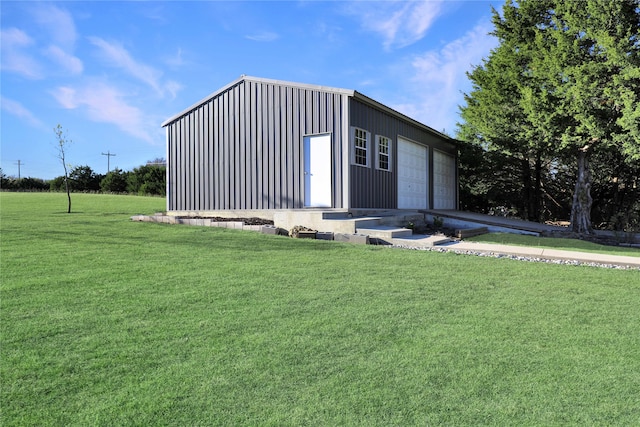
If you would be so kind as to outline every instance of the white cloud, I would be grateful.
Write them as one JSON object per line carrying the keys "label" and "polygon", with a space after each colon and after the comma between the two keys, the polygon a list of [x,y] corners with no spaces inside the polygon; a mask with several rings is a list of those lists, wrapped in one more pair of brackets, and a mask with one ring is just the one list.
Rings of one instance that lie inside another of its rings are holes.
{"label": "white cloud", "polygon": [[126,133],[152,144],[156,142],[150,134],[148,121],[142,111],[136,107],[129,105],[125,100],[125,96],[115,88],[102,82],[97,82],[77,88],[66,86],[59,87],[51,93],[65,109],[75,109],[82,108],[89,118],[94,121],[113,124]]}
{"label": "white cloud", "polygon": [[171,56],[167,56],[164,58],[164,62],[171,67],[177,68],[185,65],[186,62],[183,58],[183,53],[181,48],[178,48],[176,54]]}
{"label": "white cloud", "polygon": [[47,41],[48,47],[43,50],[44,55],[60,66],[65,73],[69,73],[75,75],[81,74],[84,68],[81,60],[73,54],[78,36],[74,20],[70,12],[50,4],[39,4],[31,9],[31,14],[38,26],[46,32]]}
{"label": "white cloud", "polygon": [[21,119],[25,121],[31,125],[35,127],[44,127],[44,124],[30,111],[26,108],[20,103],[16,101],[0,96],[0,103],[1,109],[12,115]]}
{"label": "white cloud", "polygon": [[[144,5],[147,6],[139,11],[140,15],[146,19],[154,21],[160,24],[165,24],[170,21],[171,17],[167,15],[165,4],[157,4],[149,2]],[[152,5],[152,7],[148,6]]]}
{"label": "white cloud", "polygon": [[67,71],[72,74],[75,75],[81,74],[83,70],[83,64],[81,60],[73,55],[66,52],[58,46],[51,45],[46,51],[47,56],[48,56],[60,65]]}
{"label": "white cloud", "polygon": [[39,4],[31,10],[35,20],[40,26],[45,28],[49,33],[51,38],[50,41],[54,44],[62,46],[64,50],[72,50],[77,39],[77,33],[74,21],[72,15],[67,11],[52,5]]}
{"label": "white cloud", "polygon": [[257,34],[246,35],[245,38],[253,41],[264,42],[271,42],[276,40],[280,37],[279,36],[278,34],[273,32],[265,31],[266,32],[255,33]]}
{"label": "white cloud", "polygon": [[34,45],[34,40],[23,31],[16,28],[10,28],[5,30],[0,30],[0,39],[2,43],[0,67],[3,70],[20,74],[31,79],[39,79],[43,77],[42,68],[36,59],[26,51],[30,46]]}
{"label": "white cloud", "polygon": [[51,92],[56,99],[64,108],[69,109],[73,109],[78,108],[79,104],[76,100],[76,90],[72,88],[68,87],[58,87],[55,91]]}
{"label": "white cloud", "polygon": [[414,94],[403,102],[397,103],[394,108],[440,131],[445,129],[452,134],[455,127],[458,115],[458,106],[463,103],[463,92],[471,87],[465,72],[472,70],[472,66],[479,65],[484,57],[488,56],[491,49],[497,46],[497,41],[494,36],[487,35],[492,28],[489,23],[483,23],[478,25],[462,37],[447,44],[438,50],[433,50],[412,58],[409,72],[411,76],[409,80],[410,84],[420,90],[408,91]]}
{"label": "white cloud", "polygon": [[117,43],[110,42],[98,37],[89,37],[89,41],[94,45],[100,49],[104,57],[108,61],[114,66],[122,69],[130,75],[135,78],[151,87],[158,95],[163,96],[167,90],[174,98],[176,93],[181,87],[178,83],[170,81],[166,83],[161,82],[162,73],[154,68],[134,59],[126,49]]}
{"label": "white cloud", "polygon": [[321,37],[331,44],[337,44],[341,43],[344,36],[344,32],[343,28],[337,25],[333,22],[329,23],[321,21],[316,24],[315,30],[315,34]]}
{"label": "white cloud", "polygon": [[380,34],[383,38],[383,44],[386,49],[408,46],[422,39],[435,20],[442,13],[442,1],[426,0],[428,1],[399,1],[377,2],[359,2],[349,3],[348,13],[360,18],[365,29]]}
{"label": "white cloud", "polygon": [[184,86],[179,83],[174,81],[169,81],[165,83],[165,88],[170,94],[172,99],[176,98],[177,94],[183,87]]}
{"label": "white cloud", "polygon": [[10,28],[6,30],[1,30],[0,33],[2,36],[2,40],[3,48],[12,47],[26,47],[31,45],[34,43],[32,38],[28,36],[25,32],[19,29],[15,28]]}

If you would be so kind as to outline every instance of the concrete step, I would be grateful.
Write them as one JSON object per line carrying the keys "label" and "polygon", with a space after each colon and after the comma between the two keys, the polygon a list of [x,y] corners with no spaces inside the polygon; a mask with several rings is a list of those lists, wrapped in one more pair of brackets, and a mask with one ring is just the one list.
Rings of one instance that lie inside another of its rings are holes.
{"label": "concrete step", "polygon": [[405,225],[409,223],[414,223],[419,224],[424,222],[424,214],[410,213],[405,213],[380,217],[380,225]]}
{"label": "concrete step", "polygon": [[380,225],[380,217],[360,217],[353,219],[356,230],[359,229],[377,229]]}
{"label": "concrete step", "polygon": [[441,245],[444,244],[452,242],[452,241],[449,237],[442,235],[444,236],[431,236],[430,240],[433,246]]}
{"label": "concrete step", "polygon": [[413,232],[409,229],[390,226],[377,226],[369,228],[357,228],[356,231],[359,234],[363,234],[368,235],[371,237],[375,237],[385,239],[408,237],[412,236]]}
{"label": "concrete step", "polygon": [[397,238],[391,239],[390,243],[409,247],[431,247],[446,244],[451,242],[451,239],[446,236],[442,235],[415,235],[405,238]]}
{"label": "concrete step", "polygon": [[379,224],[379,219],[370,217],[356,217],[354,218],[336,218],[324,219],[317,223],[313,228],[323,231],[330,231],[338,233],[357,233],[356,229],[365,228],[376,228]]}
{"label": "concrete step", "polygon": [[349,219],[353,217],[353,216],[354,215],[347,211],[326,211],[322,212],[322,219],[332,219],[330,220],[339,219]]}

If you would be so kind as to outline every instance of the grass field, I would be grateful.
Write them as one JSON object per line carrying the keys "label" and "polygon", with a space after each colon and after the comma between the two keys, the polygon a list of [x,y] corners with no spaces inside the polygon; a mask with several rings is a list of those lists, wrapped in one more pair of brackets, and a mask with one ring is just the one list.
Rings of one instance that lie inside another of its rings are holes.
{"label": "grass field", "polygon": [[164,199],[127,196],[73,195],[74,213],[66,215],[66,195],[0,193],[1,330],[0,365],[2,426],[241,425],[381,425],[640,425],[640,272],[558,265],[287,238],[233,230],[131,222],[129,216],[164,210]]}

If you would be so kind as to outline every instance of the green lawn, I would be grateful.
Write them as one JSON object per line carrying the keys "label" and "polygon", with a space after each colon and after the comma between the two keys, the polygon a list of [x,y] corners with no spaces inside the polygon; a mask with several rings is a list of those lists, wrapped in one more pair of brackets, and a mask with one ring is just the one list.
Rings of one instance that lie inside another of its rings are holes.
{"label": "green lawn", "polygon": [[465,240],[486,243],[496,243],[500,244],[546,248],[606,254],[614,255],[633,256],[640,257],[640,249],[630,247],[610,246],[598,244],[592,242],[576,239],[557,238],[545,237],[539,237],[528,235],[522,235],[507,233],[490,233],[463,239]]}
{"label": "green lawn", "polygon": [[640,275],[638,271],[555,265],[423,251],[412,251],[271,236],[224,229],[130,222],[130,215],[164,210],[164,199],[126,196],[73,195],[74,213],[66,215],[66,195],[0,193],[1,234],[0,365],[2,425],[72,426],[319,425],[640,425]]}

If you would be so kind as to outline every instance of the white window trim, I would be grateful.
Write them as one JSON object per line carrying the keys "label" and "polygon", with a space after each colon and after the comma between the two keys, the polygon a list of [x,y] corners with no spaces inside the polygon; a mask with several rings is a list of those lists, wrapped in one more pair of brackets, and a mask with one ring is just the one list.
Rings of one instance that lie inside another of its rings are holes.
{"label": "white window trim", "polygon": [[[351,164],[362,167],[370,167],[371,163],[371,154],[370,156],[371,148],[371,133],[361,128],[351,127],[350,136],[351,158]],[[355,137],[356,129],[361,131],[365,133],[366,143],[366,164],[362,164],[356,163],[356,154]]]}
{"label": "white window trim", "polygon": [[[392,168],[392,139],[383,135],[376,135],[375,142],[375,168],[379,170],[391,172]],[[380,140],[383,138],[388,141],[388,151],[387,155],[388,161],[388,168],[385,169],[380,167]]]}

